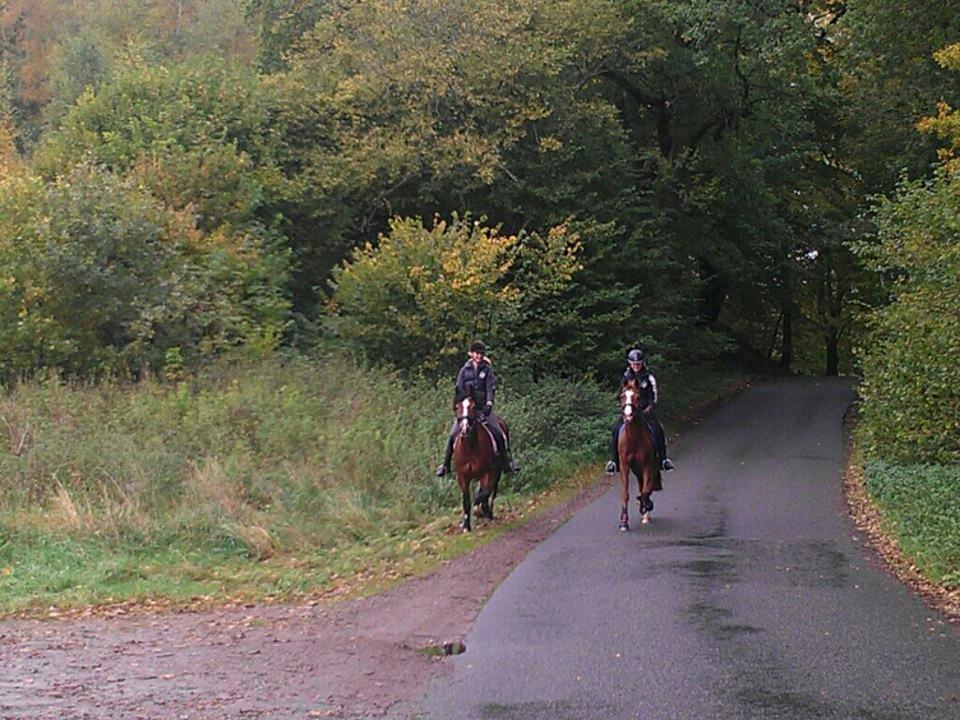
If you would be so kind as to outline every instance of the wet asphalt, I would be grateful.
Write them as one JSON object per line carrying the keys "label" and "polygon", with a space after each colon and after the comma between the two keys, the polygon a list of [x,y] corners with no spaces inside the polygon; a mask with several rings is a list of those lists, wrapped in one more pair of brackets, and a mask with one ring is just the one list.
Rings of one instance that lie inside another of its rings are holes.
{"label": "wet asphalt", "polygon": [[422,717],[438,720],[563,720],[660,719],[907,720],[960,719],[960,633],[884,570],[849,520],[840,487],[844,453],[842,418],[853,397],[852,385],[843,379],[786,379],[756,385],[670,446],[678,470],[666,476],[649,526],[640,525],[635,502],[631,507],[631,532],[617,532],[619,500],[614,486],[531,552],[492,596],[465,639],[466,653],[453,658],[453,674],[430,688],[421,705]]}

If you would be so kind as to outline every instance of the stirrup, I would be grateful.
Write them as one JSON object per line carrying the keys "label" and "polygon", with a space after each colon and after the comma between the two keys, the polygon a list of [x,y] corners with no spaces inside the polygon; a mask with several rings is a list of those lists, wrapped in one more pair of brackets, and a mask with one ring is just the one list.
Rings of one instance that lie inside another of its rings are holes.
{"label": "stirrup", "polygon": [[606,475],[613,475],[616,473],[617,469],[616,463],[612,461],[608,461],[605,468]]}
{"label": "stirrup", "polygon": [[446,465],[442,464],[436,469],[435,476],[440,477],[444,476],[449,472],[449,468]]}
{"label": "stirrup", "polygon": [[661,463],[661,470],[668,472],[675,470],[675,466],[669,458],[665,458]]}

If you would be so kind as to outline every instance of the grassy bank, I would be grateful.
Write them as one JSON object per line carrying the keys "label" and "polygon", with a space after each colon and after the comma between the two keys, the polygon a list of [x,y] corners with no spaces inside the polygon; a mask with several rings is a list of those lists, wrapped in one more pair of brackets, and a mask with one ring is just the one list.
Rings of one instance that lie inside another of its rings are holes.
{"label": "grassy bank", "polygon": [[[242,367],[218,368],[197,379],[172,386],[160,383],[77,385],[54,381],[20,384],[0,400],[0,417],[9,439],[8,451],[0,454],[0,611],[122,602],[179,602],[200,597],[220,601],[323,593],[416,572],[483,540],[484,531],[467,538],[454,534],[459,504],[453,479],[433,477],[450,423],[450,383],[405,382],[399,376],[362,370],[336,357],[316,362],[296,358]],[[510,424],[523,473],[504,483],[498,505],[515,518],[587,464],[600,461],[615,411],[612,389],[551,381],[522,385],[505,378],[498,408]],[[700,369],[659,378],[669,400],[661,412],[669,429],[671,420],[736,379],[736,372]]]}
{"label": "grassy bank", "polygon": [[881,512],[884,522],[884,530],[896,540],[898,546],[910,559],[924,577],[949,589],[960,587],[960,465],[897,465],[873,459],[863,464],[866,488]]}

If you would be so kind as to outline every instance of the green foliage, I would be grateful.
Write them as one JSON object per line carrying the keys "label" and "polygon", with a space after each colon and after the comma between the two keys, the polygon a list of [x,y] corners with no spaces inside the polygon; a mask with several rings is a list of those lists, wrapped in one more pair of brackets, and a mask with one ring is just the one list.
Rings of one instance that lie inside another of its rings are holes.
{"label": "green foliage", "polygon": [[879,461],[870,461],[864,467],[867,489],[883,511],[887,528],[896,537],[899,547],[912,559],[924,576],[949,588],[960,587],[960,464],[944,465],[897,465]]}
{"label": "green foliage", "polygon": [[252,72],[226,66],[221,60],[204,58],[173,67],[137,63],[126,67],[113,79],[94,92],[88,89],[36,152],[35,166],[47,175],[53,175],[72,164],[92,159],[117,171],[126,171],[145,158],[205,150],[224,152],[229,149],[269,168],[269,120],[272,101],[268,89]]}
{"label": "green foliage", "polygon": [[611,103],[598,95],[595,69],[623,33],[623,19],[615,5],[607,2],[578,3],[526,0],[510,7],[497,0],[444,2],[425,0],[414,3],[363,2],[324,6],[314,29],[304,37],[278,84],[283,94],[277,123],[282,137],[281,163],[296,188],[295,205],[286,211],[292,243],[302,264],[304,292],[320,283],[353,247],[386,230],[390,216],[430,217],[469,212],[491,218],[512,235],[525,228],[543,231],[577,215],[611,221],[623,204],[632,202],[631,151]]}
{"label": "green foliage", "polygon": [[[955,361],[960,349],[960,332],[955,319],[960,316],[960,178],[954,153],[960,142],[955,128],[957,113],[941,103],[938,116],[921,123],[921,129],[938,133],[952,144],[941,155],[943,162],[933,180],[902,183],[896,198],[880,202],[877,212],[878,241],[859,248],[874,270],[889,277],[891,303],[874,311],[871,343],[864,351],[863,434],[872,456],[894,461],[960,463],[960,371]],[[938,56],[944,65],[958,64],[955,49],[949,48]]]}
{"label": "green foliage", "polygon": [[50,368],[81,375],[134,374],[151,367],[160,369],[167,348],[178,346],[192,364],[248,341],[268,351],[278,339],[286,318],[286,304],[280,292],[286,258],[253,233],[238,239],[199,233],[188,219],[167,209],[143,189],[95,165],[79,165],[69,174],[49,183],[27,176],[7,177],[0,186],[0,312],[4,347],[3,374],[8,378]]}
{"label": "green foliage", "polygon": [[960,314],[960,177],[946,172],[931,182],[905,184],[896,199],[882,204],[878,213],[879,243],[863,249],[876,269],[890,274],[893,303],[874,311],[871,343],[863,351],[863,431],[871,454],[890,460],[946,462],[960,462],[960,371],[955,360],[960,352],[960,331],[955,320]]}
{"label": "green foliage", "polygon": [[276,72],[288,66],[286,61],[294,47],[302,37],[315,23],[324,4],[323,0],[244,0],[244,4],[246,15],[256,29],[259,40],[258,65],[264,72]]}
{"label": "green foliage", "polygon": [[374,361],[388,363],[400,368],[451,369],[457,367],[472,337],[482,336],[494,345],[516,346],[513,335],[525,314],[527,319],[567,289],[578,266],[579,239],[561,225],[542,237],[536,234],[504,235],[471,219],[454,217],[449,223],[438,219],[430,230],[416,219],[394,219],[389,232],[374,246],[369,244],[355,251],[352,258],[334,272],[330,327],[339,339]]}
{"label": "green foliage", "polygon": [[960,15],[952,4],[931,0],[919,0],[905,4],[896,0],[847,0],[848,10],[837,22],[839,30],[831,36],[837,43],[836,65],[840,73],[839,84],[843,101],[839,107],[838,122],[841,156],[847,166],[856,172],[868,194],[889,193],[905,171],[911,177],[925,177],[935,159],[935,144],[915,132],[915,124],[932,111],[934,100],[941,99],[956,105],[960,101],[956,76],[934,61],[934,53],[957,39],[960,29]]}

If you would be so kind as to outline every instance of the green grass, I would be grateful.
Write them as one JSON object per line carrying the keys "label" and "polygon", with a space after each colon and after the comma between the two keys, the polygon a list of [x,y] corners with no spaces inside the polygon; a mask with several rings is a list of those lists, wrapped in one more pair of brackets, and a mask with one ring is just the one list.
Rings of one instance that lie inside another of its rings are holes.
{"label": "green grass", "polygon": [[[434,478],[451,419],[449,387],[363,370],[333,356],[314,363],[298,357],[212,370],[202,377],[175,386],[158,383],[81,385],[52,381],[20,384],[0,399],[0,417],[9,437],[9,450],[0,454],[0,613],[124,602],[183,602],[197,598],[219,602],[336,593],[381,587],[397,578],[418,573],[487,540],[561,488],[584,483],[576,474],[588,465],[596,478],[616,409],[613,389],[553,381],[525,385],[505,377],[497,408],[511,425],[515,455],[524,463],[523,473],[503,481],[498,504],[504,519],[467,538],[455,533],[460,503],[453,478]],[[662,412],[667,428],[684,409],[737,379],[736,373],[699,370],[660,380],[665,393],[680,388]]]}
{"label": "green grass", "polygon": [[895,537],[900,548],[910,558],[925,577],[949,588],[960,587],[960,465],[898,465],[872,459],[864,465],[865,481],[869,492],[881,511],[887,531]]}

